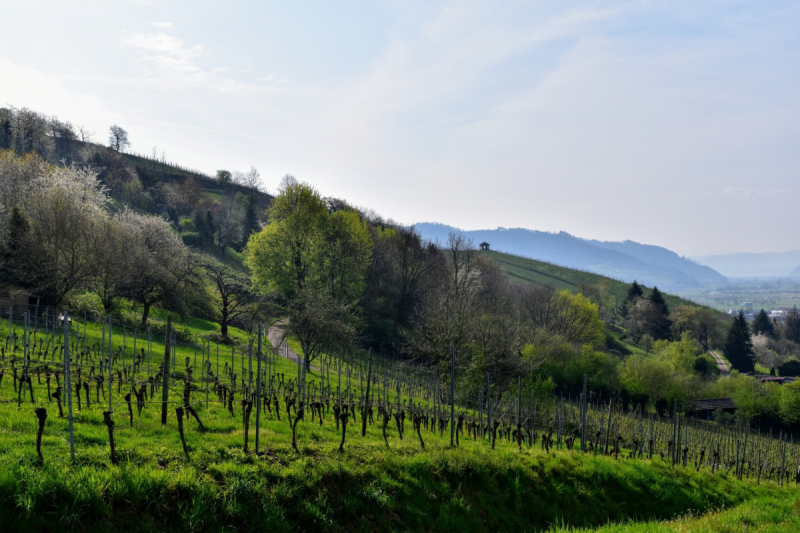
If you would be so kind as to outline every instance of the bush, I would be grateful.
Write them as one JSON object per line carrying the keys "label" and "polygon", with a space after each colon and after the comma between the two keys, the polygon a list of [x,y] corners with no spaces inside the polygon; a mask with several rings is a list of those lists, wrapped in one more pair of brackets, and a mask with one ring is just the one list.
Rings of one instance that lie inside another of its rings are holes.
{"label": "bush", "polygon": [[181,229],[182,233],[189,233],[197,231],[195,225],[191,218],[185,218],[180,221]]}
{"label": "bush", "polygon": [[778,369],[779,375],[782,376],[800,376],[800,361],[794,360],[789,360],[782,364]]}
{"label": "bush", "polygon": [[81,318],[85,315],[91,318],[104,316],[106,314],[101,299],[99,295],[90,291],[86,291],[78,293],[74,292],[69,294],[64,300],[63,304],[63,308],[69,311],[70,315]]}
{"label": "bush", "polygon": [[189,232],[181,233],[181,237],[184,244],[188,246],[200,246],[203,244],[203,240],[200,234],[196,232],[191,231]]}

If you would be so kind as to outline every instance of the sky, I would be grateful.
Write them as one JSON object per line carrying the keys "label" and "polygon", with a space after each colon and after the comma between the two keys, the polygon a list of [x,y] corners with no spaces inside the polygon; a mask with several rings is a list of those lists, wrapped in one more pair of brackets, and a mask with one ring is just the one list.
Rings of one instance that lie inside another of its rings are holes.
{"label": "sky", "polygon": [[800,250],[797,211],[800,195],[800,1],[532,1],[308,1],[102,0],[3,0],[0,9],[0,106],[28,107],[90,128],[96,141],[107,142],[108,127],[116,122],[130,133],[131,151],[161,156],[202,171],[259,169],[266,189],[274,192],[286,173],[314,185],[323,195],[342,198],[404,224],[434,220],[466,229],[521,227],[605,240],[631,240],[664,246],[685,255]]}

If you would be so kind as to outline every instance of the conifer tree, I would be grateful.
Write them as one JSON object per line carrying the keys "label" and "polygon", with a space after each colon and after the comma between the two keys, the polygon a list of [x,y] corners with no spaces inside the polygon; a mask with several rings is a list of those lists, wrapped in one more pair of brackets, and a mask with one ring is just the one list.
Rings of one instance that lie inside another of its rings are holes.
{"label": "conifer tree", "polygon": [[771,338],[776,338],[776,333],[774,323],[764,309],[761,309],[756,316],[754,321],[751,326],[752,331],[754,335],[763,334]]}
{"label": "conifer tree", "polygon": [[248,202],[245,214],[242,235],[242,248],[246,245],[251,234],[257,232],[261,229],[256,212],[256,203],[255,199],[252,195]]}
{"label": "conifer tree", "polygon": [[643,297],[643,290],[635,279],[632,284],[629,288],[625,299],[622,303],[621,310],[621,314],[623,317],[627,317],[628,309],[628,304],[632,302],[638,298]]}
{"label": "conifer tree", "polygon": [[794,308],[787,314],[785,326],[785,333],[786,339],[799,343],[800,343],[800,313],[795,305]]}
{"label": "conifer tree", "polygon": [[748,326],[744,314],[740,311],[738,315],[734,320],[728,333],[724,349],[724,353],[730,362],[733,368],[744,373],[753,371],[755,367],[754,360],[755,356]]}
{"label": "conifer tree", "polygon": [[669,316],[669,308],[660,290],[655,286],[647,299],[652,303],[655,312],[649,327],[649,332],[652,337],[657,340],[669,340],[671,337],[671,322]]}

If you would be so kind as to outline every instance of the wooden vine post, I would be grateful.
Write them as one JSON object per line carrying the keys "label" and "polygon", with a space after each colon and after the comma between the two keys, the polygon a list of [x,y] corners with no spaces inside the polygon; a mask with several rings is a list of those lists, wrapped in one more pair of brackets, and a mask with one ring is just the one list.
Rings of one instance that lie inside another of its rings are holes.
{"label": "wooden vine post", "polygon": [[581,440],[581,451],[586,452],[587,424],[587,383],[588,379],[587,374],[584,374],[583,387],[583,391],[581,400],[581,426],[580,430]]}
{"label": "wooden vine post", "polygon": [[450,402],[451,406],[450,419],[450,427],[451,431],[450,440],[450,446],[454,448],[455,426],[455,356],[454,347],[451,345],[451,374],[450,379]]}
{"label": "wooden vine post", "polygon": [[366,437],[367,418],[366,414],[368,409],[367,404],[369,400],[372,372],[372,350],[370,347],[369,353],[366,392],[364,396],[363,408],[362,415],[362,437]]}
{"label": "wooden vine post", "polygon": [[162,392],[162,403],[161,422],[162,426],[165,426],[167,422],[167,413],[169,389],[169,377],[171,349],[170,345],[171,335],[171,315],[168,315],[165,339],[165,347],[163,373]]}
{"label": "wooden vine post", "polygon": [[[72,389],[69,346],[69,327],[68,312],[64,310],[64,335],[65,341],[63,353],[64,359],[64,373],[65,389],[67,397],[68,421],[69,432],[70,452],[71,461],[74,463],[75,459],[74,438],[73,413],[72,404]],[[60,400],[59,405],[60,408]]]}
{"label": "wooden vine post", "polygon": [[262,324],[259,322],[258,329],[257,360],[256,394],[256,422],[255,451],[257,455],[260,443],[260,426],[261,400],[261,391],[262,385],[261,380],[262,337]]}

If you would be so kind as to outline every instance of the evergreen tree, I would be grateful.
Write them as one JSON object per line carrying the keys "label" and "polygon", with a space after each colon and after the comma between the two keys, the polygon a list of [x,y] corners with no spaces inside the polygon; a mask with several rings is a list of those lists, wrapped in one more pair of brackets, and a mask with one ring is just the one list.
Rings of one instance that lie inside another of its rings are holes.
{"label": "evergreen tree", "polygon": [[743,373],[752,372],[755,366],[754,361],[755,356],[748,326],[744,314],[740,311],[738,315],[734,320],[728,333],[724,349],[724,353],[730,362],[733,368]]}
{"label": "evergreen tree", "polygon": [[30,247],[30,224],[24,212],[15,205],[11,211],[9,218],[6,238],[0,251],[2,255],[2,263],[0,263],[0,279],[26,285],[25,281],[30,272],[28,268]]}
{"label": "evergreen tree", "polygon": [[242,236],[242,249],[246,245],[251,234],[257,232],[261,229],[256,212],[255,199],[251,194],[251,196],[246,209],[244,220]]}
{"label": "evergreen tree", "polygon": [[196,212],[194,216],[193,222],[196,230],[204,245],[205,244],[213,243],[213,233],[210,232],[207,225],[206,219],[200,212]]}
{"label": "evergreen tree", "polygon": [[756,316],[754,321],[751,326],[752,331],[754,335],[763,334],[774,339],[776,337],[776,333],[773,321],[771,319],[764,309],[761,309]]}
{"label": "evergreen tree", "polygon": [[799,343],[800,343],[800,313],[795,305],[794,308],[787,314],[785,328],[785,333],[786,339]]}
{"label": "evergreen tree", "polygon": [[210,237],[211,244],[213,244],[213,237],[216,231],[216,230],[212,213],[210,211],[206,211],[206,224],[205,224],[207,232]]}
{"label": "evergreen tree", "polygon": [[622,304],[620,312],[623,317],[627,317],[628,309],[628,304],[638,298],[643,297],[643,290],[641,286],[640,286],[635,279],[632,284],[629,288],[625,299]]}
{"label": "evergreen tree", "polygon": [[669,308],[660,290],[655,286],[647,299],[652,303],[655,313],[648,325],[649,332],[652,337],[657,340],[669,340],[671,337],[671,322],[669,316]]}

